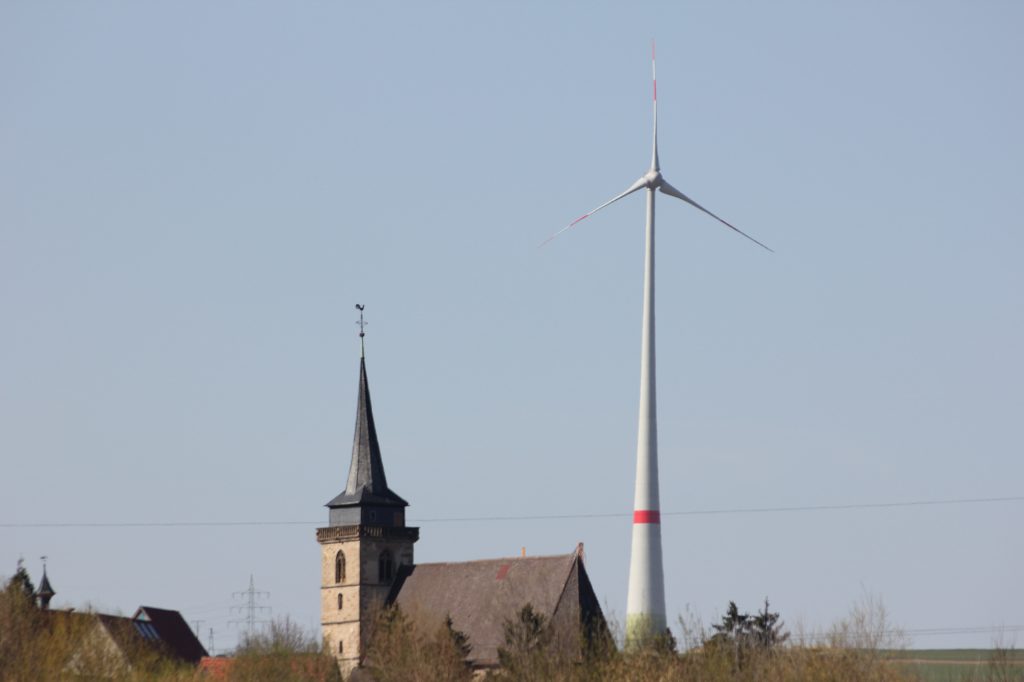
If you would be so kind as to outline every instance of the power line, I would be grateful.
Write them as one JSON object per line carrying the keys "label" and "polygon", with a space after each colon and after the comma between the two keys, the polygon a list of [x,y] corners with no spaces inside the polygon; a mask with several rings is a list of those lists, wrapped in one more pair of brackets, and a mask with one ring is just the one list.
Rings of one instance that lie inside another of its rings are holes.
{"label": "power line", "polygon": [[[703,509],[661,512],[661,516],[706,516],[721,515],[884,509],[917,507],[1024,502],[1024,496],[1008,496],[1004,497],[968,498],[820,505]],[[16,522],[0,523],[0,528],[111,528],[198,527],[294,526],[320,526],[323,522],[304,520],[266,520],[262,521],[177,521],[155,522]],[[591,513],[457,517],[445,517],[414,519],[409,520],[416,524],[433,523],[497,522],[551,520],[631,518],[632,512]]]}
{"label": "power line", "polygon": [[[1024,501],[1024,496],[1012,497],[972,498],[894,502],[772,507],[713,509],[662,512],[660,516],[689,516],[769,513],[876,509],[930,506]],[[467,517],[455,517],[417,520],[418,523],[431,522],[506,521],[523,520],[540,520],[632,517],[632,512],[627,513],[607,513],[517,516]]]}
{"label": "power line", "polygon": [[984,626],[964,627],[930,628],[901,631],[905,634],[917,636],[936,635],[959,634],[976,634],[999,633],[1003,632],[1008,633],[1024,632],[1024,625],[1009,625],[1005,626]]}

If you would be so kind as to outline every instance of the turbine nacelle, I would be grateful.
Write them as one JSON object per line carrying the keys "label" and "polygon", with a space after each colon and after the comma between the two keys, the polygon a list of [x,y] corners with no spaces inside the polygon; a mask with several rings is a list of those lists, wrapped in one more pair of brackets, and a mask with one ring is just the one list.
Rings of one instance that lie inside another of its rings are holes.
{"label": "turbine nacelle", "polygon": [[644,181],[645,185],[648,189],[657,189],[663,184],[664,179],[659,170],[655,168],[652,168],[640,178]]}

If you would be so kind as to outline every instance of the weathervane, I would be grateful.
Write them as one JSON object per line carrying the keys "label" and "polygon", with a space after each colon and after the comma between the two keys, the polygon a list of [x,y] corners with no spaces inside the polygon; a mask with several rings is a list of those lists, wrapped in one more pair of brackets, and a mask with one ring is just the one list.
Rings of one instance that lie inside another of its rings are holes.
{"label": "weathervane", "polygon": [[365,327],[368,323],[365,322],[363,315],[364,305],[356,303],[355,308],[360,311],[360,317],[357,323],[359,325],[360,329],[359,333],[361,349],[361,357],[365,357],[365,345],[364,341],[365,333]]}

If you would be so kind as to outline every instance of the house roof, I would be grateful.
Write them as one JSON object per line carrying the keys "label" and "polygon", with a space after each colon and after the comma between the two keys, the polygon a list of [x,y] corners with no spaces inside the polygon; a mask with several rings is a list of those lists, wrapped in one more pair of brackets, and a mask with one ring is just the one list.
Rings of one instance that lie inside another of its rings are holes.
{"label": "house roof", "polygon": [[598,619],[604,628],[603,615],[581,561],[582,553],[579,549],[571,554],[552,556],[507,558],[455,563],[433,563],[402,567],[389,597],[415,624],[430,628],[438,628],[447,614],[452,618],[454,628],[466,634],[472,647],[468,660],[476,666],[497,665],[498,647],[504,645],[504,622],[515,618],[525,605],[529,604],[553,625],[571,630],[573,635],[579,634],[582,621]]}
{"label": "house roof", "polygon": [[369,505],[386,506],[408,506],[407,502],[388,488],[374,421],[365,364],[365,358],[361,358],[357,411],[352,455],[346,488],[326,505],[331,508]]}
{"label": "house roof", "polygon": [[174,658],[178,658],[170,647],[160,639],[152,629],[131,618],[106,614],[95,614],[95,618],[102,625],[123,655],[130,661],[136,660],[139,656],[155,653],[162,656],[168,655]]}
{"label": "house roof", "polygon": [[134,622],[149,622],[155,630],[159,639],[174,657],[195,664],[208,655],[205,649],[183,617],[178,611],[146,606],[140,606],[132,618]]}
{"label": "house roof", "polygon": [[130,659],[146,650],[185,662],[196,664],[208,653],[192,632],[179,612],[151,607],[140,607],[131,618],[105,614],[54,612],[65,616],[83,619],[94,618],[106,631],[122,653]]}
{"label": "house roof", "polygon": [[198,668],[199,672],[209,679],[218,680],[227,680],[234,660],[225,656],[215,657],[208,656],[201,659]]}
{"label": "house roof", "polygon": [[49,624],[64,623],[77,628],[98,627],[107,634],[119,653],[127,661],[132,662],[151,655],[196,664],[208,653],[192,632],[179,612],[171,610],[140,606],[132,617],[73,610],[43,610]]}

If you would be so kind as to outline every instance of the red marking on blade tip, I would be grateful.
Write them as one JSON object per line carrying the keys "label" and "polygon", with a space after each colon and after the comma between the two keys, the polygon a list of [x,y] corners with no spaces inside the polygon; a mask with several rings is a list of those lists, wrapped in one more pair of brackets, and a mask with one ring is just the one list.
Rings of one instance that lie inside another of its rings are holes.
{"label": "red marking on blade tip", "polygon": [[634,513],[634,517],[633,524],[660,524],[660,511],[656,510],[636,510]]}

